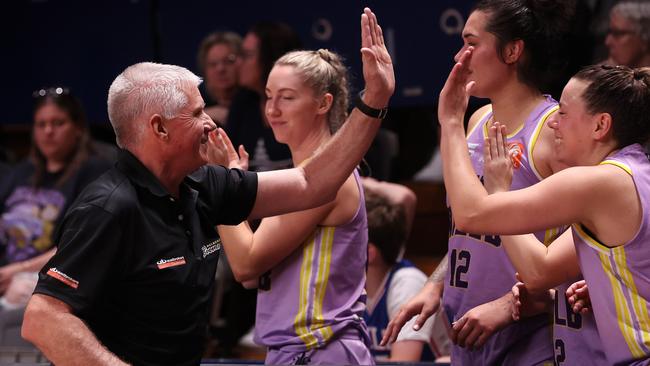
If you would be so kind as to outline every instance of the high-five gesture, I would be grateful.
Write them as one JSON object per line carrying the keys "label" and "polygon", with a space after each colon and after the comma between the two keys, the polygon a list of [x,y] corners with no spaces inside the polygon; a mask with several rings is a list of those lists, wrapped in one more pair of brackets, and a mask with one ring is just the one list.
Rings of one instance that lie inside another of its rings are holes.
{"label": "high-five gesture", "polygon": [[386,107],[395,87],[395,79],[392,61],[385,45],[382,30],[378,23],[376,15],[367,7],[361,17],[361,49],[363,65],[363,72],[366,89],[363,99],[366,104],[377,109]]}
{"label": "high-five gesture", "polygon": [[467,108],[470,92],[475,83],[474,81],[469,81],[470,70],[469,65],[471,61],[473,51],[473,47],[470,47],[462,53],[458,61],[454,66],[451,71],[440,94],[439,100],[438,113],[439,121],[442,126],[449,124],[463,124],[465,112]]}

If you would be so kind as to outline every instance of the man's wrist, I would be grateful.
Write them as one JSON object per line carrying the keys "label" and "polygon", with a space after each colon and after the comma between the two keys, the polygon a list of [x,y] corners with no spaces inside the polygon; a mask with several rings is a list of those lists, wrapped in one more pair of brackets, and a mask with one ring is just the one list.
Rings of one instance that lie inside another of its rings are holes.
{"label": "man's wrist", "polygon": [[[388,109],[385,103],[379,104],[378,98],[367,97],[363,89],[356,97],[354,101],[355,107],[363,113],[368,116],[372,118],[380,119],[384,119],[388,113]],[[380,105],[384,107],[376,107]]]}

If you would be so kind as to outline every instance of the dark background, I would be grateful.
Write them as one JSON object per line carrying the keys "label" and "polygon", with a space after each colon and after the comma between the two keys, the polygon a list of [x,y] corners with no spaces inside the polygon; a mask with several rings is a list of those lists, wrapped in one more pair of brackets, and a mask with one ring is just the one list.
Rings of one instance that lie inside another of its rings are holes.
{"label": "dark background", "polygon": [[395,64],[397,88],[390,107],[432,106],[452,63],[453,56],[461,45],[460,32],[472,2],[454,0],[416,1],[412,0],[359,2],[251,1],[196,1],[118,0],[114,1],[46,0],[18,1],[3,2],[0,19],[2,45],[2,61],[5,83],[0,89],[3,111],[0,124],[27,124],[31,122],[32,92],[42,87],[66,86],[81,99],[93,124],[108,126],[106,107],[107,90],[112,80],[126,67],[139,61],[155,61],[181,65],[197,73],[196,52],[202,37],[213,30],[233,30],[243,35],[250,26],[260,20],[279,20],[288,23],[300,34],[306,49],[329,48],[345,55],[355,83],[358,87],[362,78],[359,51],[360,40],[359,19],[364,6],[370,6],[377,14]]}

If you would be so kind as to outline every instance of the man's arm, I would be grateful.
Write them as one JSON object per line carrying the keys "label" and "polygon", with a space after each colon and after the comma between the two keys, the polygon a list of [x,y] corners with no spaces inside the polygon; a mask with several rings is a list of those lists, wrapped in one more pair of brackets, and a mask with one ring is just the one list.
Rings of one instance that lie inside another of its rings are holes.
{"label": "man's arm", "polygon": [[[343,126],[323,148],[318,151],[302,165],[293,169],[260,173],[256,201],[250,216],[256,218],[276,215],[288,212],[307,209],[321,205],[334,199],[338,188],[352,172],[370,145],[380,125],[381,120],[369,117],[355,108]],[[363,101],[366,105],[378,109],[386,107],[394,90],[395,82],[392,62],[385,46],[382,31],[377,22],[376,16],[366,7],[361,20],[363,73],[366,86]]]}
{"label": "man's arm", "polygon": [[26,309],[22,329],[22,337],[36,345],[54,365],[127,365],[123,361],[106,349],[97,339],[82,320],[73,314],[70,306],[55,298],[46,295],[34,294],[31,299]]}

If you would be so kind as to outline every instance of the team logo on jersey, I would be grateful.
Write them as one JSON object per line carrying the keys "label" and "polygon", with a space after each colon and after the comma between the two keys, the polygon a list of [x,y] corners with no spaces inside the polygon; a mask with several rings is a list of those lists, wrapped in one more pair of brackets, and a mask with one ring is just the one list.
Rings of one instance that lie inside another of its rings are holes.
{"label": "team logo on jersey", "polygon": [[511,158],[512,164],[515,169],[519,169],[522,163],[522,159],[524,159],[524,154],[525,148],[521,142],[509,142],[507,148],[509,154]]}
{"label": "team logo on jersey", "polygon": [[479,144],[475,143],[470,143],[468,142],[467,144],[470,157],[472,157],[475,153],[479,146]]}
{"label": "team logo on jersey", "polygon": [[204,258],[205,258],[211,254],[212,254],[220,250],[221,246],[221,241],[222,240],[218,239],[216,240],[211,242],[207,244],[202,246],[203,259]]}
{"label": "team logo on jersey", "polygon": [[48,270],[46,274],[54,278],[75,289],[77,289],[79,285],[79,282],[64,273],[53,267]]}
{"label": "team logo on jersey", "polygon": [[160,259],[160,260],[156,262],[158,269],[163,269],[171,267],[185,265],[186,263],[185,259],[182,255],[181,257],[177,257],[168,259]]}

